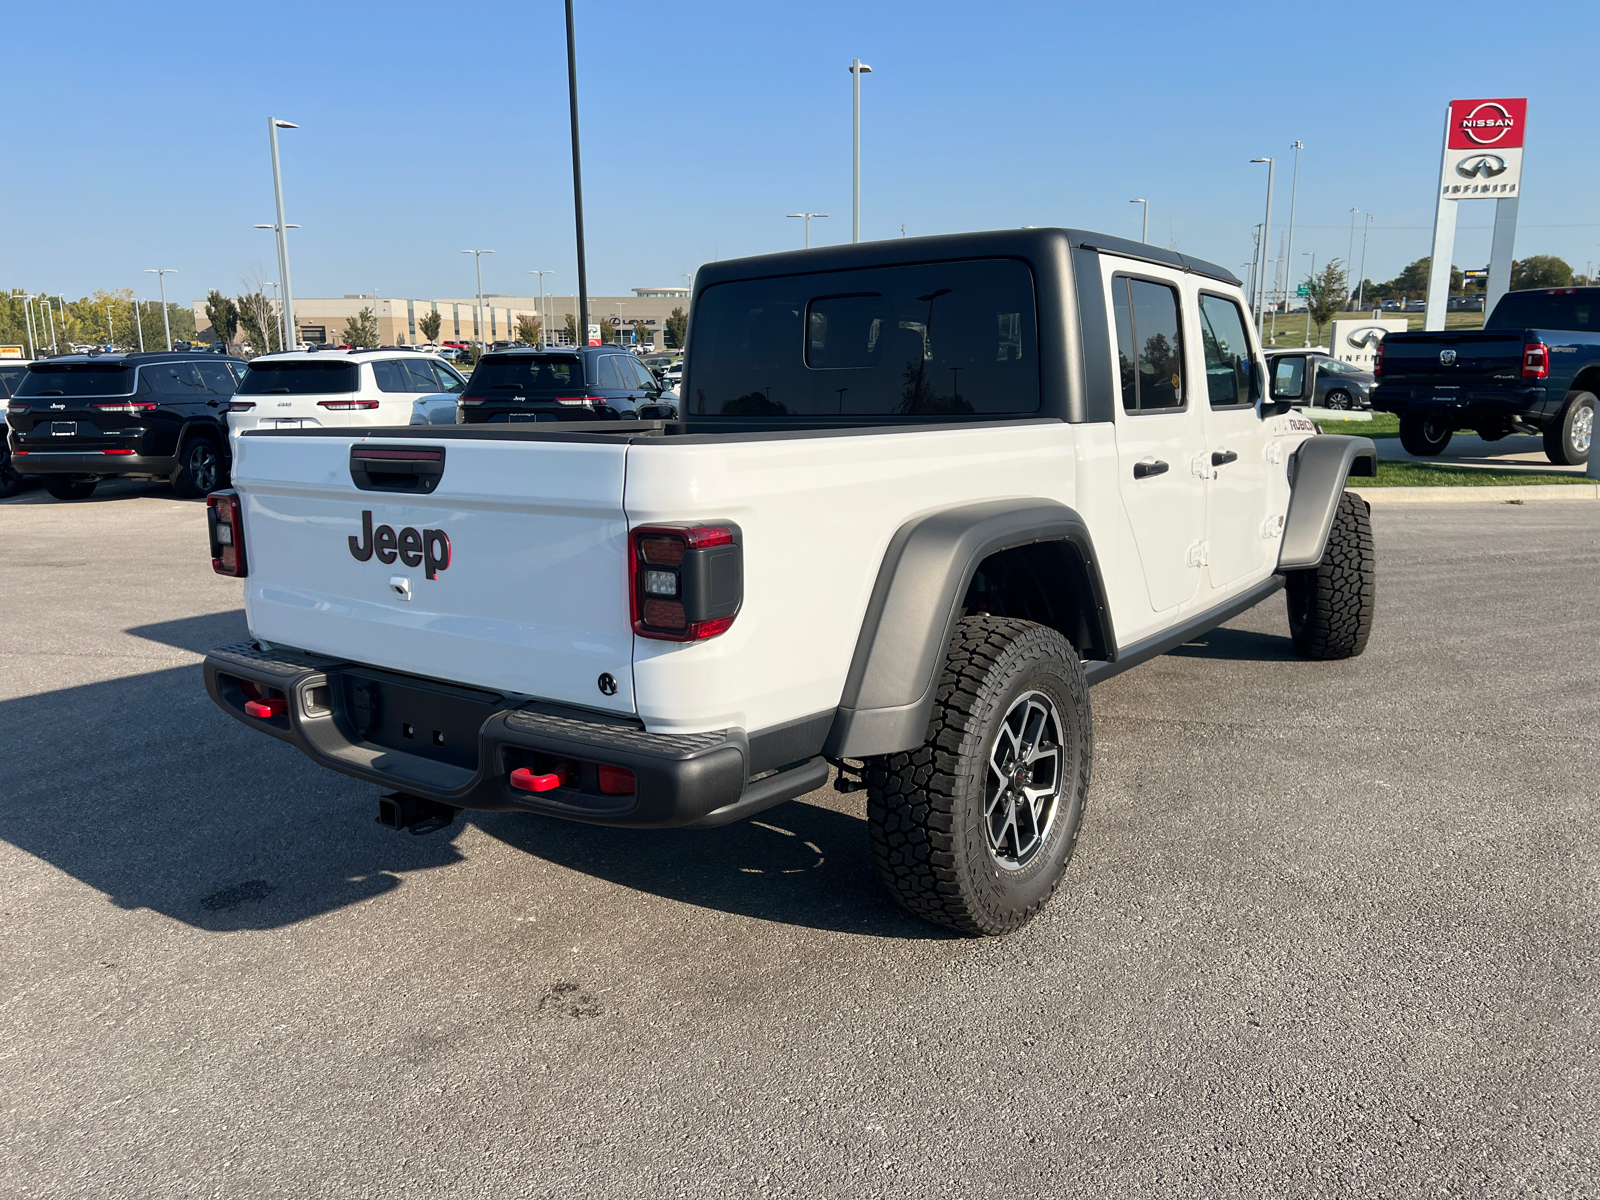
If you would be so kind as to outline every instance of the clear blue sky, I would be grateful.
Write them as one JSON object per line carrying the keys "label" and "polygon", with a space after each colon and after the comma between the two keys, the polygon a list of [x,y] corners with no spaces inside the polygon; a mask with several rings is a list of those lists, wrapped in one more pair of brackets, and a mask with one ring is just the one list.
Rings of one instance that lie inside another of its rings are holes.
{"label": "clear blue sky", "polygon": [[[1455,96],[1530,96],[1528,152],[1517,254],[1559,253],[1580,269],[1600,256],[1595,88],[1584,63],[1600,40],[1600,3],[1557,0],[1532,10],[1468,0],[1356,5],[1141,3],[636,3],[577,0],[591,293],[681,282],[700,262],[799,246],[802,209],[833,214],[812,224],[814,242],[849,240],[850,57],[874,66],[864,83],[864,237],[1066,223],[1137,237],[1140,195],[1151,198],[1151,239],[1240,269],[1262,209],[1265,172],[1250,157],[1280,155],[1275,232],[1288,217],[1290,141],[1303,140],[1295,255],[1345,256],[1352,205],[1377,214],[1366,274],[1380,280],[1427,252],[1445,101]],[[168,296],[185,302],[275,271],[270,233],[250,227],[273,219],[266,122],[269,113],[301,123],[281,140],[297,295],[470,295],[475,283],[465,247],[487,247],[485,290],[534,291],[530,268],[553,267],[552,290],[575,291],[563,20],[558,1],[150,6],[82,0],[8,13],[4,91],[11,132],[0,194],[0,285],[80,295],[97,287],[155,289],[142,267],[177,267]],[[1465,205],[1455,261],[1471,267],[1487,261],[1491,205]]]}

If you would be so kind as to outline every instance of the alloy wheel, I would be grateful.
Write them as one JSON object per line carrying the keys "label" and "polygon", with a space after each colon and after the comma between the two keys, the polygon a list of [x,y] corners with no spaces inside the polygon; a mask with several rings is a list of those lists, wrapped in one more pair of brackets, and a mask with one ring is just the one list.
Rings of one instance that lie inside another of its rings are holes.
{"label": "alloy wheel", "polygon": [[1043,692],[1029,691],[1015,700],[1000,725],[988,762],[985,801],[986,838],[991,857],[1004,870],[1022,870],[1034,858],[1049,836],[1060,807],[1063,773],[1062,720],[1055,702]]}
{"label": "alloy wheel", "polygon": [[1572,448],[1579,454],[1586,454],[1590,449],[1593,435],[1594,417],[1594,409],[1585,403],[1578,407],[1572,418],[1571,437]]}

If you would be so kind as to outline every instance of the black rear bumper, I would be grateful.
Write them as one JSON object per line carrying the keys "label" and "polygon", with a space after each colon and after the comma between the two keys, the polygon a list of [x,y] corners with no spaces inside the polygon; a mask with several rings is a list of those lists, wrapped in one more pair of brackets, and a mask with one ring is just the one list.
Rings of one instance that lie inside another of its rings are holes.
{"label": "black rear bumper", "polygon": [[[750,781],[750,745],[743,729],[681,735],[649,733],[633,721],[549,706],[290,650],[263,651],[251,643],[215,649],[203,663],[206,690],[218,705],[244,723],[298,747],[319,764],[347,775],[454,807],[484,811],[529,811],[597,824],[639,828],[712,827],[735,821],[820,787],[827,779],[826,760],[811,756]],[[563,766],[575,783],[536,794],[511,787],[510,775],[520,767],[542,775]],[[635,773],[635,792],[624,796],[602,794],[597,783],[600,765],[621,767]],[[283,697],[285,712],[260,718],[246,714],[247,686],[266,698]]]}
{"label": "black rear bumper", "polygon": [[137,476],[155,478],[168,478],[176,472],[179,463],[175,456],[109,454],[98,451],[40,451],[29,449],[12,452],[12,464],[19,474],[42,476],[51,474],[88,475],[103,477]]}
{"label": "black rear bumper", "polygon": [[1536,387],[1498,389],[1478,387],[1447,389],[1430,386],[1380,384],[1372,391],[1372,409],[1399,414],[1417,412],[1439,417],[1470,427],[1475,420],[1521,418],[1534,425],[1542,425],[1543,421],[1560,410],[1564,397],[1551,395],[1546,388]]}

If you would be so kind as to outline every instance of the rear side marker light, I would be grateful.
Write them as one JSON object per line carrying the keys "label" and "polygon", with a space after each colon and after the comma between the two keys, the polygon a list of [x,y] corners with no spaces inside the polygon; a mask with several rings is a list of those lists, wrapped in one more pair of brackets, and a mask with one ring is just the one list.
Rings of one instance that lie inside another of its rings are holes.
{"label": "rear side marker light", "polygon": [[377,409],[380,402],[373,400],[355,400],[353,401],[319,401],[317,406],[334,411],[363,410]]}
{"label": "rear side marker light", "polygon": [[1521,374],[1523,378],[1538,379],[1549,378],[1549,350],[1547,345],[1541,342],[1524,344]]}
{"label": "rear side marker light", "polygon": [[742,549],[738,527],[730,524],[639,527],[630,532],[630,600],[633,629],[638,636],[659,640],[687,642],[709,639],[730,629],[743,602]]}
{"label": "rear side marker light", "polygon": [[512,771],[510,777],[511,787],[520,790],[541,793],[570,785],[571,773],[570,769],[563,763],[554,773],[536,774],[527,768],[519,768]]}
{"label": "rear side marker light", "polygon": [[229,490],[210,494],[207,498],[207,517],[213,568],[218,574],[234,577],[245,577],[248,573],[242,519],[242,504],[237,491]]}
{"label": "rear side marker light", "polygon": [[248,700],[245,705],[246,714],[254,718],[267,719],[285,715],[287,711],[287,702],[285,698],[279,697],[274,697],[261,700]]}

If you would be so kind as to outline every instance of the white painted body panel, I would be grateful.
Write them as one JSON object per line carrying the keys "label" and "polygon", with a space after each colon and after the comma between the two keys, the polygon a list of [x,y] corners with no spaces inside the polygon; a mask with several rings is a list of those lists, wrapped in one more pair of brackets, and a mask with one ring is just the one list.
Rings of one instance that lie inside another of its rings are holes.
{"label": "white painted body panel", "polygon": [[[365,429],[424,424],[457,424],[459,406],[457,395],[447,393],[384,392],[377,386],[371,363],[391,356],[380,354],[353,356],[358,369],[359,387],[355,392],[299,395],[260,394],[235,397],[238,401],[255,403],[253,409],[228,412],[229,437],[237,453],[239,434],[256,428],[340,428]],[[356,401],[377,403],[375,408],[333,409],[323,406],[324,401],[343,402]],[[273,356],[274,361],[296,358],[331,360],[339,352],[323,352],[318,354]]]}

